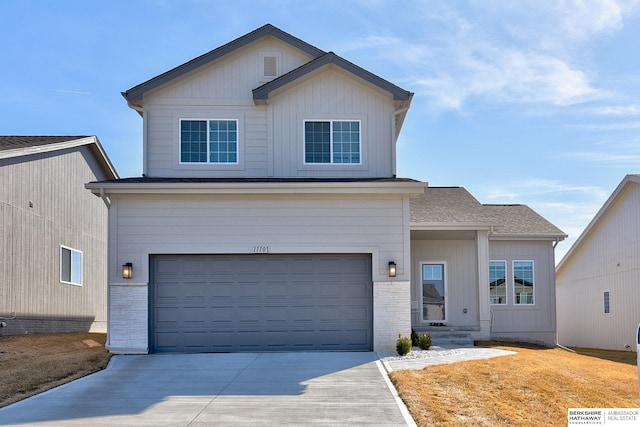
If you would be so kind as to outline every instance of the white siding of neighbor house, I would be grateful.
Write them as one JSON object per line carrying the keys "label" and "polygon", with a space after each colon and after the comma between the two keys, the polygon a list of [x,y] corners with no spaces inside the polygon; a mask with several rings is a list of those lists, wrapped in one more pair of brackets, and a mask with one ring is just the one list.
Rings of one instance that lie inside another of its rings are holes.
{"label": "white siding of neighbor house", "polygon": [[[255,105],[251,90],[265,83],[260,77],[260,57],[264,52],[277,52],[283,65],[282,72],[287,72],[313,59],[270,37],[263,41],[252,44],[176,80],[151,91],[144,96],[144,134],[146,149],[147,175],[153,177],[225,177],[391,177],[393,173],[392,121],[394,110],[392,95],[361,80],[333,65],[323,67],[271,94],[267,105]],[[179,131],[180,119],[237,119],[239,126],[239,163],[235,165],[187,165],[179,163]],[[304,119],[347,120],[361,120],[361,165],[303,165],[303,123]]]}
{"label": "white siding of neighbor house", "polygon": [[[557,277],[558,336],[560,343],[567,346],[621,350],[625,350],[625,345],[629,345],[631,350],[636,350],[636,329],[640,320],[640,185],[630,182],[619,194],[572,255],[571,259],[558,270]],[[604,314],[604,291],[610,291],[610,314]]]}
{"label": "white siding of neighbor house", "polygon": [[[526,337],[526,341],[535,341],[550,346],[555,345],[556,317],[556,307],[554,259],[554,249],[552,243],[548,241],[493,241],[490,242],[490,260],[506,260],[507,270],[507,305],[490,305],[493,320],[491,334],[492,339],[500,339],[521,340]],[[519,260],[534,261],[534,305],[514,305],[513,272],[513,261]]]}
{"label": "white siding of neighbor house", "polygon": [[[89,149],[84,146],[51,152],[0,160],[0,284],[0,317],[16,312],[16,319],[7,321],[7,327],[0,331],[5,334],[82,331],[106,331],[107,209],[102,200],[84,188],[84,183],[105,178]],[[60,245],[81,251],[83,255],[83,286],[60,283]]]}
{"label": "white siding of neighbor house", "polygon": [[[140,287],[146,287],[149,281],[149,254],[251,254],[253,246],[267,246],[270,253],[368,253],[372,254],[372,279],[376,296],[378,283],[388,282],[388,262],[392,260],[398,265],[397,286],[408,288],[409,206],[408,199],[401,196],[386,197],[366,196],[236,196],[121,195],[113,199],[110,211],[111,235],[109,280],[111,288],[111,300],[125,306],[130,298],[133,306],[140,295]],[[147,340],[148,311],[143,310],[131,311],[123,310],[115,317],[113,305],[109,322],[111,329],[125,332],[110,335],[109,347],[127,352],[147,350],[138,346]],[[409,334],[409,305],[407,300],[406,314],[374,331],[375,349],[393,349],[398,333]],[[128,261],[133,263],[134,276],[129,282],[121,278],[121,266]],[[374,301],[374,307],[384,307],[384,301],[396,300],[390,296]],[[386,335],[384,339],[376,336],[383,331]],[[389,329],[399,329],[392,333]]]}
{"label": "white siding of neighbor house", "polygon": [[[422,322],[422,290],[421,263],[445,263],[445,285],[447,289],[446,307],[447,311],[447,325],[454,327],[478,327],[478,284],[477,253],[475,240],[413,240],[411,245],[412,267],[412,283],[411,290],[412,312],[412,323],[417,326],[422,325],[428,326],[429,322]],[[467,313],[462,312],[466,307]]]}

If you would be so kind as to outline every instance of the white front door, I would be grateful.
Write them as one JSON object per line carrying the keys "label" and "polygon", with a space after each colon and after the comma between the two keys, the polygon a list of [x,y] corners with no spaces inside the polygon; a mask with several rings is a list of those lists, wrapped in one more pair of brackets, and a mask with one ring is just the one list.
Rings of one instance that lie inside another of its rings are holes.
{"label": "white front door", "polygon": [[446,294],[445,271],[445,267],[444,263],[421,263],[422,289],[422,320],[437,323],[446,322]]}

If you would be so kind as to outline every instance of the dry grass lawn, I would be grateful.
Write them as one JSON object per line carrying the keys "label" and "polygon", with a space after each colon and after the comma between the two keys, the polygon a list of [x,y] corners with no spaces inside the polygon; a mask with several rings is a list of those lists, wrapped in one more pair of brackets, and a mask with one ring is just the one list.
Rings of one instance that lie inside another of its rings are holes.
{"label": "dry grass lawn", "polygon": [[492,347],[515,351],[516,355],[430,367],[420,370],[394,371],[390,376],[398,391],[419,426],[567,426],[567,408],[639,408],[638,389],[638,373],[636,365],[636,353],[579,349],[574,353],[559,349],[496,343],[487,343]]}
{"label": "dry grass lawn", "polygon": [[107,334],[89,333],[71,333],[67,334],[44,334],[0,337],[0,407],[2,407],[105,368],[111,356],[104,347]]}

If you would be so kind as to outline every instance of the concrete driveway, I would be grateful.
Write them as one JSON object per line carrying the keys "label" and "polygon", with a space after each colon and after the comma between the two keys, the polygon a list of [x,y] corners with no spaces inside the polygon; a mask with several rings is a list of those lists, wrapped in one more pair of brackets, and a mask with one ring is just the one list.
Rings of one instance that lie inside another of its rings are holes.
{"label": "concrete driveway", "polygon": [[137,356],[115,356],[106,370],[0,409],[0,425],[112,426],[171,426],[252,425],[364,425],[405,426],[414,424],[390,383],[376,354],[364,352],[300,353],[173,354],[160,354]]}

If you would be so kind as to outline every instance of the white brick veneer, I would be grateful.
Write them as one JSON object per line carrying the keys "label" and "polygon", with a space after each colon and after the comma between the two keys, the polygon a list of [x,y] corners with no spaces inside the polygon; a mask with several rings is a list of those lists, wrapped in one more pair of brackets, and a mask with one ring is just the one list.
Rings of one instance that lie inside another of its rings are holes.
{"label": "white brick veneer", "polygon": [[406,336],[410,336],[411,330],[411,310],[410,281],[394,281],[392,282],[374,282],[373,287],[373,311],[374,351],[378,352],[383,351],[394,351],[399,334]]}
{"label": "white brick veneer", "polygon": [[109,284],[109,324],[107,349],[112,353],[117,354],[148,354],[148,284]]}

